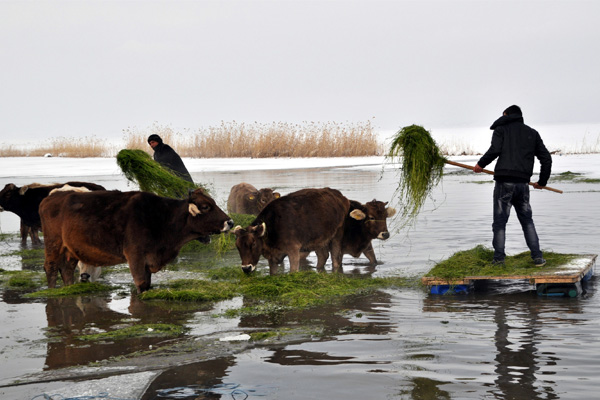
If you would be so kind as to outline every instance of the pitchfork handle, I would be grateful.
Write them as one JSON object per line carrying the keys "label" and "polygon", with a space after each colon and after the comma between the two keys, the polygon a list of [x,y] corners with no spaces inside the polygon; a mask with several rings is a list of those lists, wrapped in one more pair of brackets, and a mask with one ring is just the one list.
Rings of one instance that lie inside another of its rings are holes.
{"label": "pitchfork handle", "polygon": [[[474,167],[469,165],[456,162],[449,160],[445,160],[444,159],[445,163],[464,168],[472,170],[474,170]],[[544,186],[540,188],[562,194],[564,192],[561,190],[546,186]],[[483,169],[482,173],[483,172],[494,176],[494,172],[489,170]],[[533,186],[533,182],[529,182],[529,185]]]}

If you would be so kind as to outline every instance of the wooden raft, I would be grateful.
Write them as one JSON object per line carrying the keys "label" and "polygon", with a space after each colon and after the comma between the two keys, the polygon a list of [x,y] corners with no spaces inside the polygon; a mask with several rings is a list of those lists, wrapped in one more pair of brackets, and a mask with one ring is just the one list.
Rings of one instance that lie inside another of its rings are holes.
{"label": "wooden raft", "polygon": [[534,273],[526,275],[476,276],[467,276],[463,278],[449,280],[444,278],[432,277],[422,277],[422,283],[429,286],[440,285],[468,285],[477,280],[529,280],[530,284],[559,283],[576,283],[580,281],[589,274],[593,274],[596,262],[597,255],[588,254],[579,256],[566,264],[554,267],[550,267],[546,266],[541,268]]}

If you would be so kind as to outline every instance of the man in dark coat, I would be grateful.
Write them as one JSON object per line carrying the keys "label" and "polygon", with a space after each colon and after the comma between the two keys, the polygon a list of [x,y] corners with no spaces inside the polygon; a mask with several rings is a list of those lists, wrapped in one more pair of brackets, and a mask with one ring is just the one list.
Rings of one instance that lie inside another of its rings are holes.
{"label": "man in dark coat", "polygon": [[547,264],[540,249],[538,237],[532,217],[532,211],[529,201],[529,181],[533,173],[534,157],[540,161],[541,167],[538,182],[532,184],[533,188],[540,189],[546,185],[551,173],[552,158],[545,146],[538,132],[525,124],[521,110],[518,106],[512,105],[503,112],[503,116],[494,122],[490,129],[494,131],[490,148],[480,159],[474,169],[476,173],[482,172],[483,168],[497,158],[494,173],[495,186],[493,197],[494,202],[493,229],[494,264],[503,264],[505,257],[505,229],[512,205],[514,206],[535,266],[541,267]]}
{"label": "man in dark coat", "polygon": [[148,137],[148,142],[154,151],[154,160],[158,162],[158,163],[174,172],[181,178],[192,183],[193,183],[191,176],[179,155],[168,145],[163,142],[159,135],[153,134]]}

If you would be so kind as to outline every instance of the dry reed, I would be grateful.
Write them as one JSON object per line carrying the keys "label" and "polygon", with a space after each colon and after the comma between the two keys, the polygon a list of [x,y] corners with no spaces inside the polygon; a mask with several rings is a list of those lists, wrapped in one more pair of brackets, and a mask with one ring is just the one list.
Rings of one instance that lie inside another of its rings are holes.
{"label": "dry reed", "polygon": [[142,129],[131,127],[123,130],[123,144],[117,143],[111,144],[93,137],[77,138],[62,137],[51,141],[49,145],[43,144],[32,148],[20,149],[10,145],[0,149],[0,156],[7,157],[42,156],[48,154],[65,157],[113,157],[121,148],[142,150],[152,155],[152,150],[147,142],[148,135],[157,134],[168,144],[176,150],[181,157],[200,158],[217,158],[240,157],[256,158],[279,157],[351,157],[384,155],[384,150],[370,121],[354,123],[318,122],[307,122],[296,124],[283,122],[263,123],[254,122],[250,124],[234,122],[223,122],[219,125],[200,128],[193,132],[189,130],[176,131],[172,127],[155,122],[152,126]]}

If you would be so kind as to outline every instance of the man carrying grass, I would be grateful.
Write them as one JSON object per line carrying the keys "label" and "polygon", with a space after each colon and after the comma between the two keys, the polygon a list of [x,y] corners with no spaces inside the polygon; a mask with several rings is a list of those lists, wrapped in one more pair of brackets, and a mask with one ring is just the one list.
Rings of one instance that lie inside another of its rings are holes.
{"label": "man carrying grass", "polygon": [[493,264],[504,265],[505,255],[505,229],[513,204],[515,209],[534,263],[538,267],[543,267],[546,262],[540,249],[538,237],[532,217],[532,211],[529,200],[529,181],[533,173],[534,156],[542,163],[538,182],[532,184],[533,188],[540,189],[546,185],[551,173],[552,159],[538,132],[525,124],[521,110],[518,106],[512,105],[503,112],[503,116],[494,122],[490,129],[494,130],[491,145],[487,152],[482,156],[472,171],[478,173],[482,172],[483,168],[498,158],[494,171],[495,187],[493,197],[493,241],[494,253]]}
{"label": "man carrying grass", "polygon": [[193,181],[191,176],[180,157],[173,148],[163,142],[162,138],[158,134],[153,134],[148,137],[148,142],[154,151],[154,160],[175,173],[181,178],[192,183]]}

